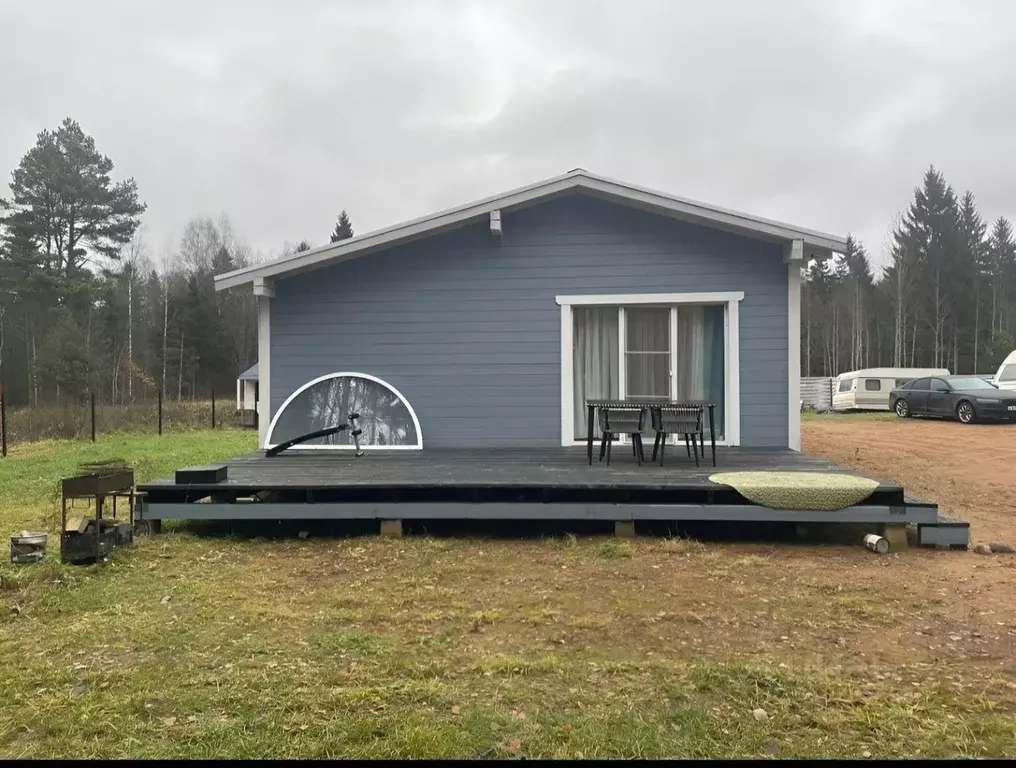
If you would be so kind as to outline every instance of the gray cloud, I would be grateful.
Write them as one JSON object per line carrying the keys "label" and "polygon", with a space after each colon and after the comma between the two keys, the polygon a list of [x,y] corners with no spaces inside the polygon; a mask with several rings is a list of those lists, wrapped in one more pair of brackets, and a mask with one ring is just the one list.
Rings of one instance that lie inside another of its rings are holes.
{"label": "gray cloud", "polygon": [[153,4],[114,0],[91,3],[0,0],[0,172],[13,168],[38,131],[75,116],[122,173],[135,176],[150,207],[145,219],[153,246],[177,240],[188,217],[226,212],[255,248],[275,253],[284,241],[324,242],[339,209],[347,207],[359,232],[579,167],[632,182],[820,229],[858,234],[877,257],[893,214],[906,205],[926,166],[935,162],[959,190],[973,190],[986,217],[1016,214],[1016,179],[1003,169],[1013,149],[1016,103],[1007,96],[1016,77],[1016,4],[1003,0],[959,4],[945,0],[845,0],[594,2],[587,0],[524,0],[495,4],[463,0],[239,2]]}

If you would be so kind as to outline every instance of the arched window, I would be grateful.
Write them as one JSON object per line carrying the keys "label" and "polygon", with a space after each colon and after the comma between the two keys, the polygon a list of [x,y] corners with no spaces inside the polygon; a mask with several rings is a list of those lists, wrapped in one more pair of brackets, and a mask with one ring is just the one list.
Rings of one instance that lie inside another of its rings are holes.
{"label": "arched window", "polygon": [[[361,429],[360,444],[363,448],[418,450],[423,447],[420,423],[411,405],[399,391],[384,381],[368,374],[352,372],[338,372],[319,377],[303,385],[287,398],[272,419],[266,439],[266,449],[306,433],[346,423],[349,413],[358,413],[357,426]],[[347,430],[333,435],[300,444],[299,449],[354,449],[353,439]]]}

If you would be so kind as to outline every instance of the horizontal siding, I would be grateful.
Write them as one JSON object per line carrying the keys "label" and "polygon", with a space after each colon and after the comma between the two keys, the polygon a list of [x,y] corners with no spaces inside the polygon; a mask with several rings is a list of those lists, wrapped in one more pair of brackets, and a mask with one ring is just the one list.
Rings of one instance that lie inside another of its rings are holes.
{"label": "horizontal siding", "polygon": [[408,398],[420,418],[426,446],[555,445],[560,441],[560,309],[553,299],[560,294],[745,292],[740,308],[742,445],[787,445],[787,272],[778,247],[581,195],[571,195],[504,216],[502,239],[493,238],[484,222],[348,262],[278,281],[272,308],[272,412],[289,394],[311,378],[339,370],[363,371],[387,380]]}

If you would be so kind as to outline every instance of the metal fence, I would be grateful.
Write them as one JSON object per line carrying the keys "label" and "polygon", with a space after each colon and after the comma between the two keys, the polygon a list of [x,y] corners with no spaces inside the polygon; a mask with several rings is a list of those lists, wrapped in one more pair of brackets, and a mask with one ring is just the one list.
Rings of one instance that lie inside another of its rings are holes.
{"label": "metal fence", "polygon": [[824,410],[830,410],[832,406],[832,398],[835,379],[830,377],[801,377],[800,395],[803,409]]}
{"label": "metal fence", "polygon": [[158,395],[124,404],[97,403],[94,395],[79,399],[34,405],[9,407],[0,391],[0,454],[6,457],[8,447],[15,444],[48,439],[78,439],[95,440],[98,435],[114,432],[127,432],[159,434],[170,431],[243,427],[241,416],[231,400],[216,399],[214,391],[205,399],[167,399]]}

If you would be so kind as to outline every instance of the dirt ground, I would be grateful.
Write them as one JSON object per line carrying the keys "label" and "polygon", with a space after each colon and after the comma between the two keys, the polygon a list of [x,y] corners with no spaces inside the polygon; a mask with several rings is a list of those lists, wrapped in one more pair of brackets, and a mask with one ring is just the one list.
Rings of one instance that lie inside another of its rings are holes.
{"label": "dirt ground", "polygon": [[[803,426],[803,450],[880,479],[898,482],[913,496],[937,502],[943,513],[971,523],[971,544],[998,542],[1016,544],[1016,427],[1005,425],[968,425],[927,420],[883,420],[830,416],[807,421]],[[906,594],[916,611],[901,615],[893,633],[874,632],[864,640],[875,652],[900,659],[919,654],[958,665],[968,664],[984,673],[994,657],[1003,669],[1008,662],[1016,672],[1016,554],[979,555],[972,552],[911,549],[892,566],[893,576],[878,587],[886,594]]]}
{"label": "dirt ground", "polygon": [[958,423],[917,419],[899,420],[880,420],[834,416],[808,420],[803,426],[803,447],[805,451],[878,478],[901,483],[909,495],[937,502],[943,513],[971,522],[971,543],[998,541],[1016,544],[1016,425],[963,425]]}

